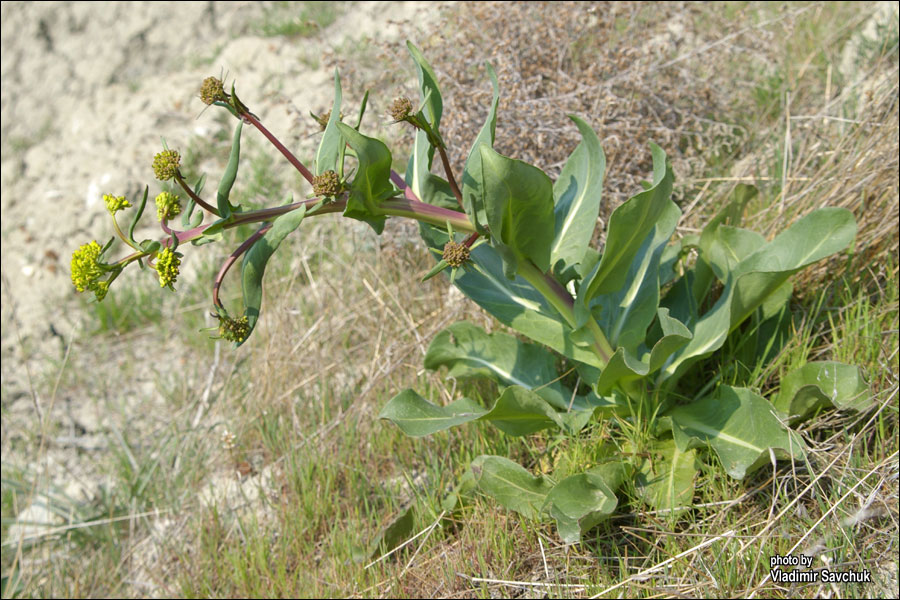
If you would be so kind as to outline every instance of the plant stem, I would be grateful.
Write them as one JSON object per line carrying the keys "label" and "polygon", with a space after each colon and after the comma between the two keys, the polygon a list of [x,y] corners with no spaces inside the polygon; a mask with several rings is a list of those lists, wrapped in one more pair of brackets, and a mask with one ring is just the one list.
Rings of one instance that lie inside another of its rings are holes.
{"label": "plant stem", "polygon": [[267,232],[271,228],[271,224],[266,224],[246,240],[233,252],[229,256],[223,264],[215,278],[213,288],[212,300],[214,305],[220,308],[225,308],[219,298],[219,290],[226,274],[237,259],[255,242]]}
{"label": "plant stem", "polygon": [[379,207],[379,212],[388,216],[394,216],[407,217],[441,227],[445,226],[449,222],[455,230],[466,233],[472,233],[476,230],[464,213],[428,204],[407,198],[393,198],[383,201]]}
{"label": "plant stem", "polygon": [[260,131],[282,154],[301,174],[312,186],[313,180],[313,174],[277,139],[272,133],[267,130],[257,118],[248,112],[246,112],[241,115],[244,120],[250,123]]}
{"label": "plant stem", "polygon": [[112,215],[112,219],[115,231],[120,239],[129,246],[137,251],[139,249],[125,236],[117,222],[115,215]]}
{"label": "plant stem", "polygon": [[[529,260],[519,261],[518,273],[540,292],[563,317],[573,329],[578,325],[574,313],[574,300],[565,288],[551,276],[541,271]],[[608,363],[614,351],[602,330],[593,318],[589,318],[588,323],[589,330],[594,338],[593,349],[604,364]]]}
{"label": "plant stem", "polygon": [[180,173],[176,173],[175,178],[177,182],[195,203],[216,216],[221,216],[217,209],[204,201],[188,186],[186,181],[183,178]]}
{"label": "plant stem", "polygon": [[444,170],[447,177],[450,188],[457,200],[460,210],[464,211],[462,195],[455,178],[446,152],[442,145],[438,145],[437,148],[440,155]]}

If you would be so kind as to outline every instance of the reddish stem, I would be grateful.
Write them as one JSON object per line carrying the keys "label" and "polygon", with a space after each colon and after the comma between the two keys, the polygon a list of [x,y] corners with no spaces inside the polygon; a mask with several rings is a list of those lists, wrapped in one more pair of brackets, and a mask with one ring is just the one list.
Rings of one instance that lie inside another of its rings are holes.
{"label": "reddish stem", "polygon": [[234,251],[229,256],[225,261],[214,279],[212,298],[214,305],[224,309],[224,306],[219,298],[219,290],[226,274],[237,259],[245,252],[273,226],[270,224],[266,224],[246,240]]}
{"label": "reddish stem", "polygon": [[461,210],[465,211],[463,203],[462,195],[456,181],[447,156],[446,152],[442,146],[437,146],[438,150],[448,182]]}
{"label": "reddish stem", "polygon": [[188,186],[186,182],[180,174],[181,173],[176,173],[175,178],[184,191],[193,199],[195,203],[216,216],[221,216],[217,209],[204,201]]}
{"label": "reddish stem", "polygon": [[248,112],[241,114],[242,118],[258,129],[282,154],[301,174],[312,186],[313,180],[313,174],[284,146],[272,133],[268,131],[256,117]]}

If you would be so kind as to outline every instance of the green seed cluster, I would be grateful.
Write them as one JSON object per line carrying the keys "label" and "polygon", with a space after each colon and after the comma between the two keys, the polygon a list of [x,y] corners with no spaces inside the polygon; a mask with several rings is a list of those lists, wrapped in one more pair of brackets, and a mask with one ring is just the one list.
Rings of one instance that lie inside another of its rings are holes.
{"label": "green seed cluster", "polygon": [[117,212],[131,206],[131,205],[124,196],[118,196],[118,197],[108,194],[104,194],[103,199],[110,214],[113,215]]}
{"label": "green seed cluster", "polygon": [[161,287],[172,287],[179,273],[179,269],[181,262],[180,256],[167,247],[160,251],[157,257],[156,268],[158,274]]}
{"label": "green seed cluster", "polygon": [[406,97],[400,97],[395,99],[390,107],[389,112],[394,121],[401,121],[410,116],[413,111],[413,106],[411,100]]}
{"label": "green seed cluster", "polygon": [[200,98],[206,105],[210,105],[217,101],[224,102],[228,100],[228,97],[224,90],[223,83],[221,80],[215,77],[207,77],[202,83],[200,91]]}
{"label": "green seed cluster", "polygon": [[165,181],[175,178],[179,171],[180,163],[180,155],[177,151],[171,150],[165,150],[155,155],[153,162],[153,168],[156,178],[160,180]]}
{"label": "green seed cluster", "polygon": [[159,221],[170,219],[180,214],[182,209],[179,198],[178,196],[167,192],[162,192],[157,196],[155,200],[157,208],[157,216]]}
{"label": "green seed cluster", "polygon": [[316,196],[323,197],[335,197],[341,193],[343,186],[336,171],[329,170],[313,178],[313,191]]}
{"label": "green seed cluster", "polygon": [[250,330],[247,315],[236,319],[228,317],[220,317],[219,336],[226,340],[239,343],[244,341],[249,334]]}
{"label": "green seed cluster", "polygon": [[464,244],[455,242],[450,239],[444,247],[442,257],[450,266],[455,268],[461,266],[469,260],[470,256],[470,248]]}

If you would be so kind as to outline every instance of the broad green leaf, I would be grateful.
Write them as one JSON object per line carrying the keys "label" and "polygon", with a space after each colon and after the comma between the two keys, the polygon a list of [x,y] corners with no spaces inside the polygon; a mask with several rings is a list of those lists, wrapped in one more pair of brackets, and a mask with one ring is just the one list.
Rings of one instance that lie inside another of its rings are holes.
{"label": "broad green leaf", "polygon": [[720,225],[709,239],[710,244],[708,248],[704,250],[704,256],[716,277],[724,282],[739,263],[763,246],[767,242],[761,234],[750,230],[733,227],[726,225]]}
{"label": "broad green leaf", "polygon": [[642,378],[660,369],[672,354],[689,342],[692,333],[678,320],[670,317],[666,308],[659,308],[657,314],[662,331],[662,337],[658,339],[649,352],[643,352],[640,358],[625,347],[621,347],[617,349],[606,368],[599,374],[594,383],[595,392],[602,396],[609,394],[613,388],[617,384]]}
{"label": "broad green leaf", "polygon": [[[407,42],[408,49],[416,65],[420,90],[420,97],[424,105],[422,111],[433,130],[438,133],[442,114],[442,99],[436,76],[431,66],[417,48],[411,43]],[[430,173],[434,151],[429,142],[427,133],[417,128],[412,152],[407,166],[406,181],[418,198],[422,198],[422,190],[426,176]]]}
{"label": "broad green leaf", "polygon": [[616,509],[618,503],[615,493],[621,483],[621,479],[609,481],[604,477],[604,469],[592,470],[565,478],[548,493],[546,501],[550,508],[550,515],[556,520],[560,536],[567,545],[579,542],[584,533],[604,520]]}
{"label": "broad green leaf", "polygon": [[594,385],[596,393],[602,396],[610,393],[615,385],[622,382],[636,379],[646,376],[649,372],[649,366],[625,347],[619,347],[610,359],[607,366],[603,369]]}
{"label": "broad green leaf", "polygon": [[512,386],[506,388],[490,410],[486,410],[473,400],[462,398],[446,406],[438,406],[429,402],[412,390],[405,390],[390,400],[379,416],[396,424],[405,434],[415,437],[429,435],[474,420],[490,421],[503,432],[515,436],[526,435],[555,425],[561,428],[565,426],[560,414],[540,396],[522,387]]}
{"label": "broad green leaf", "polygon": [[[452,325],[434,337],[426,353],[424,365],[427,369],[436,370],[441,366],[449,367],[449,376],[456,378],[486,376],[504,386],[519,386],[534,391],[557,408],[565,410],[571,402],[571,392],[555,381],[558,377],[555,367],[555,356],[542,347],[522,342],[513,336],[500,332],[489,334],[473,324],[464,321]],[[574,408],[587,408],[586,404],[579,398]]]}
{"label": "broad green leaf", "polygon": [[675,444],[682,451],[707,444],[716,452],[729,475],[741,480],[745,475],[770,462],[770,450],[777,458],[802,457],[806,453],[800,437],[784,427],[776,415],[774,406],[764,398],[745,388],[721,386],[714,393],[699,401],[670,410],[666,416],[670,417]]}
{"label": "broad green leaf", "polygon": [[668,510],[691,506],[693,500],[695,485],[695,476],[700,468],[695,449],[682,450],[672,439],[655,442],[649,449],[650,457],[642,459],[635,475],[635,489],[642,500],[655,509]]}
{"label": "broad green leaf", "polygon": [[598,294],[591,303],[591,310],[601,328],[606,334],[613,347],[623,347],[635,352],[646,338],[648,328],[657,315],[660,297],[659,268],[661,255],[673,233],[682,212],[671,200],[665,200],[659,217],[627,267],[624,285],[614,292]]}
{"label": "broad green leaf", "polygon": [[562,273],[582,261],[593,234],[599,213],[606,158],[596,134],[588,124],[577,116],[569,115],[580,131],[582,140],[568,159],[559,177],[553,186],[555,226],[555,235],[551,247],[550,262],[555,272]]}
{"label": "broad green leaf", "polygon": [[652,347],[649,360],[649,372],[654,372],[661,368],[669,356],[689,342],[692,336],[690,330],[678,320],[669,315],[668,309],[661,307],[658,311],[658,319],[663,335]]}
{"label": "broad green leaf", "polygon": [[[467,296],[506,325],[572,359],[596,367],[603,367],[596,354],[586,348],[575,345],[571,338],[571,328],[541,294],[523,278],[517,275],[512,281],[504,276],[502,259],[490,245],[484,244],[472,250],[470,270],[462,272],[455,280],[456,286]],[[432,227],[422,227],[419,231],[430,248],[442,249],[448,238],[446,232]]]}
{"label": "broad green leaf", "polygon": [[841,208],[822,208],[804,217],[774,239],[736,264],[727,277],[722,295],[713,307],[698,320],[692,331],[693,339],[676,354],[661,374],[660,382],[669,378],[671,385],[689,364],[721,347],[730,332],[748,317],[771,296],[780,292],[790,276],[804,267],[846,248],[855,237],[856,225],[851,212]]}
{"label": "broad green leaf", "polygon": [[407,389],[393,397],[380,413],[379,418],[389,420],[399,427],[405,434],[414,437],[426,436],[479,418],[488,412],[476,402],[467,398],[461,398],[445,406],[438,406],[429,402],[411,389]]}
{"label": "broad green leaf", "polygon": [[[248,339],[258,321],[262,299],[262,281],[267,262],[286,236],[298,228],[305,215],[305,205],[299,208],[284,214],[275,219],[271,228],[260,239],[255,242],[245,254],[242,266],[242,282],[243,300],[245,309],[244,314],[248,319],[249,331],[244,340]],[[240,346],[243,341],[235,345]]]}
{"label": "broad green leaf", "polygon": [[625,285],[628,275],[628,267],[652,230],[669,205],[674,177],[663,150],[655,144],[651,144],[653,160],[653,182],[649,188],[620,205],[611,215],[607,229],[607,237],[601,260],[581,285],[578,296],[588,305],[593,298],[599,294],[615,292]]}
{"label": "broad green leaf", "polygon": [[234,184],[239,166],[240,156],[240,141],[243,122],[240,119],[233,135],[232,147],[227,165],[217,191],[217,206],[219,213],[220,219],[227,219],[238,207],[231,204],[229,200],[230,193]]}
{"label": "broad green leaf", "polygon": [[809,363],[782,378],[780,391],[774,402],[775,407],[784,415],[798,419],[821,407],[833,406],[840,409],[864,410],[872,404],[867,383],[862,376],[858,367],[831,361]]}
{"label": "broad green leaf", "polygon": [[483,202],[481,157],[480,146],[485,145],[493,148],[499,99],[499,85],[495,71],[490,64],[486,64],[486,69],[491,80],[493,92],[491,105],[485,122],[472,145],[463,171],[461,192],[463,197],[463,204],[467,214],[479,233],[485,233],[488,221]]}
{"label": "broad green leaf", "polygon": [[336,68],[334,75],[335,94],[330,115],[317,151],[315,161],[315,174],[320,175],[326,171],[333,171],[342,176],[344,151],[346,147],[345,141],[337,125],[340,121],[342,101],[342,92],[339,74]]}
{"label": "broad green leaf", "polygon": [[542,476],[535,477],[518,464],[504,457],[487,455],[481,455],[472,461],[471,470],[480,489],[505,507],[529,518],[538,517],[546,503],[547,495],[553,487],[552,481]]}
{"label": "broad green leaf", "polygon": [[337,126],[344,139],[356,153],[358,161],[358,170],[352,182],[344,216],[368,222],[379,235],[384,227],[385,216],[378,214],[378,207],[382,201],[393,194],[393,187],[390,181],[391,163],[391,155],[386,145],[379,140],[365,136],[345,124],[338,122]]}
{"label": "broad green leaf", "polygon": [[510,250],[516,260],[530,260],[543,272],[549,271],[550,263],[550,247],[554,237],[553,196],[552,182],[541,170],[526,163],[500,155],[487,145],[483,144],[479,147],[482,163],[482,189],[484,205],[494,242]]}
{"label": "broad green leaf", "polygon": [[480,417],[481,420],[489,421],[499,429],[508,435],[517,436],[526,435],[555,425],[561,428],[566,428],[559,413],[538,394],[520,386],[510,386],[504,390],[492,409],[486,414]]}

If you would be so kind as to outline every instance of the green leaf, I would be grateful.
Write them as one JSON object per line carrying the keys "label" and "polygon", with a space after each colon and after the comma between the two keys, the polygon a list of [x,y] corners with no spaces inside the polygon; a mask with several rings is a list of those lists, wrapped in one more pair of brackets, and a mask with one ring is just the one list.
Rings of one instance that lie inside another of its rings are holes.
{"label": "green leaf", "polygon": [[681,450],[674,440],[657,441],[649,450],[650,456],[639,463],[635,477],[635,489],[642,500],[655,509],[668,510],[691,506],[695,488],[695,477],[699,469],[699,463],[695,449]]}
{"label": "green leaf", "polygon": [[128,229],[128,236],[132,243],[138,244],[134,237],[134,231],[144,211],[148,197],[149,188],[145,185],[145,189],[136,211],[135,211]]}
{"label": "green leaf", "polygon": [[713,307],[697,321],[692,330],[693,339],[673,357],[660,376],[660,382],[667,380],[670,386],[689,365],[721,347],[730,332],[746,319],[772,295],[781,293],[789,277],[804,267],[846,248],[855,237],[856,225],[851,212],[841,208],[822,208],[799,220],[773,240],[738,262],[727,275],[722,295]]}
{"label": "green leaf", "polygon": [[745,388],[721,386],[711,395],[699,401],[672,409],[665,415],[670,418],[675,443],[681,451],[707,444],[716,452],[728,474],[737,479],[742,479],[745,475],[770,462],[770,451],[778,458],[794,457],[799,458],[805,455],[804,445],[800,437],[784,427],[775,414],[775,407],[764,398]]}
{"label": "green leaf", "polygon": [[156,252],[162,246],[158,240],[152,240],[148,239],[141,242],[139,246],[143,252],[150,253]]}
{"label": "green leaf", "polygon": [[[181,220],[183,228],[193,228],[199,226],[203,218],[203,211],[194,212],[197,206],[193,197],[189,197],[185,210],[183,211]],[[195,196],[199,197],[205,184],[206,179],[206,175],[202,174],[194,188],[194,192]]]}
{"label": "green leaf", "polygon": [[566,427],[560,414],[539,395],[519,386],[513,386],[505,389],[490,410],[484,409],[476,402],[467,398],[461,398],[446,406],[438,406],[429,402],[412,390],[405,390],[390,400],[378,417],[394,422],[406,435],[417,437],[428,435],[475,420],[490,421],[499,429],[509,435],[518,436],[525,435],[553,426]]}
{"label": "green leaf", "polygon": [[243,121],[239,120],[233,136],[233,141],[228,163],[218,188],[217,193],[217,207],[220,214],[220,218],[227,219],[238,207],[231,204],[229,200],[230,193],[234,184],[239,166],[240,156],[240,141]]}
{"label": "green leaf", "polygon": [[529,518],[537,518],[546,504],[547,495],[553,487],[552,481],[542,476],[533,476],[526,470],[515,462],[500,456],[481,455],[472,461],[471,470],[480,489],[505,507]]}
{"label": "green leaf", "polygon": [[339,72],[335,69],[334,76],[335,94],[330,115],[317,151],[315,161],[316,175],[320,175],[326,171],[333,171],[343,177],[343,161],[346,145],[342,134],[337,125],[340,121],[342,94]]}
{"label": "green leaf", "polygon": [[871,398],[868,385],[858,367],[831,361],[809,363],[782,378],[780,391],[773,404],[782,414],[798,420],[818,408],[833,406],[839,409],[848,409],[861,411],[871,406]]}
{"label": "green leaf", "polygon": [[[427,369],[436,370],[442,366],[449,367],[449,376],[458,378],[486,376],[504,386],[516,385],[533,391],[558,408],[566,410],[571,402],[571,392],[558,383],[554,355],[542,347],[522,342],[513,336],[499,332],[488,334],[478,327],[468,322],[460,322],[450,326],[434,337],[426,353],[424,365]],[[574,409],[587,408],[582,399],[578,398]]]}
{"label": "green leaf", "polygon": [[569,268],[581,263],[592,238],[599,213],[606,162],[606,158],[596,134],[588,124],[577,116],[569,115],[580,131],[582,140],[569,157],[559,177],[553,186],[555,226],[555,235],[551,247],[550,262],[555,272],[562,273]]}
{"label": "green leaf", "polygon": [[[412,43],[407,42],[408,49],[416,65],[421,93],[421,98],[424,103],[423,112],[433,131],[438,132],[442,113],[442,102],[440,90],[433,69],[418,49]],[[424,180],[431,168],[434,151],[428,140],[428,135],[424,131],[417,129],[413,149],[407,166],[406,181],[418,198],[424,198],[421,194]]]}
{"label": "green leaf", "polygon": [[[600,327],[606,334],[613,347],[623,347],[635,352],[647,337],[647,329],[657,315],[660,297],[660,261],[662,253],[673,233],[682,212],[671,200],[665,199],[657,221],[649,231],[646,238],[633,256],[631,263],[626,268],[626,277],[623,285],[614,292],[598,294],[591,303],[591,309]],[[580,297],[575,304],[582,306]]]}
{"label": "green leaf", "polygon": [[486,68],[492,84],[493,93],[491,105],[485,122],[472,145],[463,171],[461,192],[463,197],[463,204],[467,214],[479,233],[485,234],[488,220],[483,201],[482,180],[482,171],[480,146],[485,145],[492,147],[494,142],[499,98],[499,86],[496,74],[492,66],[486,62]]}
{"label": "green leaf", "polygon": [[578,297],[587,305],[598,294],[617,292],[627,281],[629,266],[660,218],[671,203],[670,198],[674,177],[663,150],[655,144],[651,144],[653,160],[653,183],[648,189],[633,197],[615,209],[610,217],[607,229],[607,237],[601,260],[580,286]]}
{"label": "green leaf", "polygon": [[365,113],[370,92],[369,90],[366,90],[362,99],[356,124],[353,128],[359,131],[362,121],[363,117]]}
{"label": "green leaf", "polygon": [[565,425],[559,413],[539,395],[523,387],[517,386],[510,386],[504,390],[492,409],[486,414],[480,417],[481,420],[489,421],[499,429],[508,435],[517,436],[526,435],[555,425],[561,429],[565,429]]}
{"label": "green leaf", "polygon": [[[543,296],[524,278],[517,276],[511,280],[504,276],[502,260],[496,250],[486,243],[472,249],[469,269],[458,274],[455,284],[464,294],[503,323],[539,343],[544,344],[556,351],[576,361],[598,367],[603,366],[596,354],[587,348],[575,345],[571,338],[571,328]],[[421,226],[420,233],[429,248],[441,251],[448,238],[447,232],[431,226]]]}
{"label": "green leaf", "polygon": [[271,229],[255,242],[245,254],[242,266],[242,282],[243,300],[245,309],[244,314],[248,319],[249,331],[247,336],[238,346],[248,339],[258,320],[262,299],[262,281],[267,262],[287,235],[296,230],[304,218],[306,210],[302,204],[298,209],[284,214],[275,219]]}
{"label": "green leaf", "polygon": [[[579,542],[583,534],[607,518],[616,508],[618,503],[615,492],[621,484],[621,478],[607,476],[608,469],[593,469],[586,472],[570,476],[564,479],[547,494],[546,501],[550,508],[550,514],[557,522],[557,526],[560,536],[567,545]],[[620,462],[617,466],[621,470],[625,465]]]}
{"label": "green leaf", "polygon": [[414,437],[419,437],[429,435],[476,419],[489,412],[476,402],[467,398],[461,398],[445,406],[438,406],[429,402],[411,389],[407,389],[393,397],[380,413],[378,418],[389,420],[399,427],[405,434]]}
{"label": "green leaf", "polygon": [[504,157],[487,145],[483,144],[479,147],[482,163],[482,190],[484,204],[494,243],[500,248],[508,248],[516,260],[530,260],[544,273],[550,268],[550,248],[554,235],[553,200],[553,188],[551,180],[539,169],[521,161]]}
{"label": "green leaf", "polygon": [[352,182],[344,216],[367,222],[379,235],[383,229],[386,217],[378,213],[378,207],[382,201],[393,194],[393,187],[390,181],[391,163],[391,155],[386,145],[379,140],[365,136],[343,123],[336,123],[342,136],[355,152],[359,163],[357,173]]}

